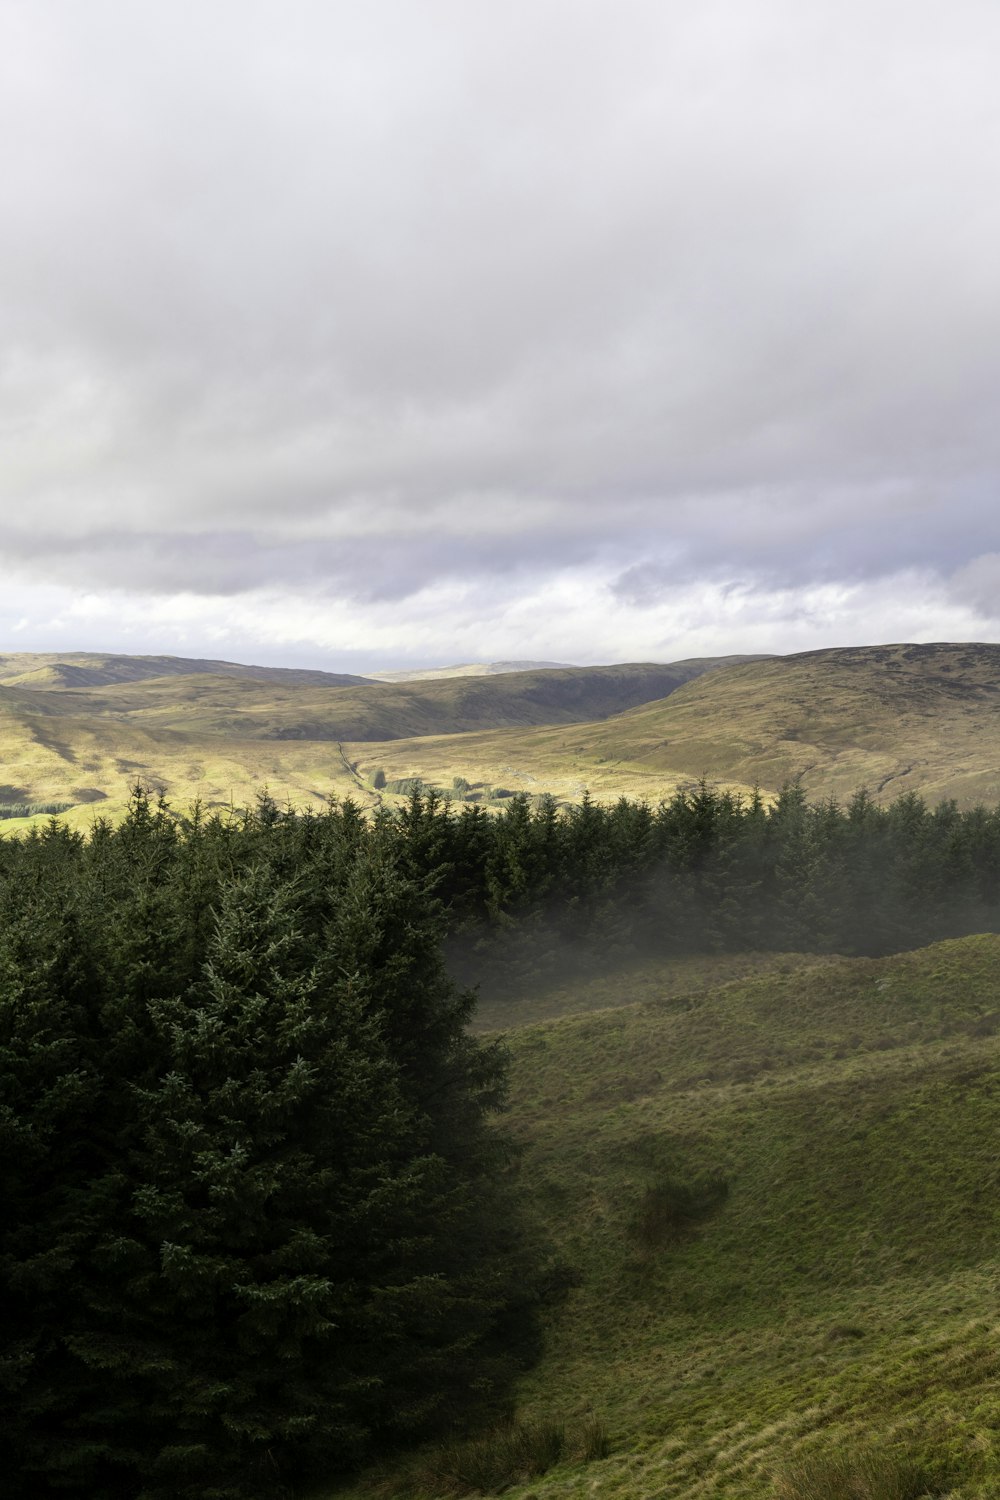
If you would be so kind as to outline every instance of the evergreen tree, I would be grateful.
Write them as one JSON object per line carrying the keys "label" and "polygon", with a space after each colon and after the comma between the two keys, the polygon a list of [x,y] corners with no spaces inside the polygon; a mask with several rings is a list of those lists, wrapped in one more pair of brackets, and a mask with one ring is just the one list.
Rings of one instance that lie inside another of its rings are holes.
{"label": "evergreen tree", "polygon": [[[228,1497],[280,1494],[294,1477],[348,1468],[385,1443],[426,1433],[476,1399],[499,1398],[518,1359],[529,1352],[538,1271],[512,1191],[509,1144],[487,1119],[504,1099],[504,1056],[465,1035],[471,998],[455,992],[440,961],[441,906],[399,868],[402,846],[392,824],[367,825],[340,808],[311,823],[263,806],[237,829],[195,819],[180,829],[139,798],[121,831],[103,830],[86,853],[76,841],[26,840],[19,878],[5,881],[0,902],[9,919],[0,934],[0,1119],[5,1197],[13,1212],[0,1233],[0,1288],[10,1313],[0,1391],[10,1461],[7,1492],[21,1500],[63,1492],[89,1496]],[[207,923],[194,909],[211,895]]]}

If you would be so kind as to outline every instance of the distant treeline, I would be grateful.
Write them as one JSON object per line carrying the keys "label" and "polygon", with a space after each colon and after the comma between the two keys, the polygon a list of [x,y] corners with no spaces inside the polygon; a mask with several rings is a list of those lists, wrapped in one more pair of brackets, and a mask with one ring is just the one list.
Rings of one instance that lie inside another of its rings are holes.
{"label": "distant treeline", "polygon": [[26,802],[0,802],[0,820],[6,820],[36,816],[54,816],[73,808],[74,803],[53,801],[36,803]]}

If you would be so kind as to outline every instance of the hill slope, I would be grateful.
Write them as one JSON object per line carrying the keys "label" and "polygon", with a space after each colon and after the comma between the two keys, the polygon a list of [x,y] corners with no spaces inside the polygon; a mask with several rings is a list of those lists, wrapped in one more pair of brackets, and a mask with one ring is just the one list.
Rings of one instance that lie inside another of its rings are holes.
{"label": "hill slope", "polygon": [[363,767],[382,765],[390,777],[420,774],[447,786],[452,776],[577,799],[585,786],[597,797],[663,797],[705,775],[710,781],[747,791],[757,783],[768,794],[799,778],[810,797],[847,797],[861,785],[885,799],[913,790],[933,800],[952,796],[964,804],[1000,799],[1000,646],[939,644],[848,648],[744,662],[698,677],[661,702],[651,702],[597,724],[390,745],[351,745],[348,752]]}
{"label": "hill slope", "polygon": [[319,687],[336,687],[358,685],[372,680],[362,676],[329,673],[317,670],[250,666],[224,661],[163,656],[132,656],[83,652],[66,654],[40,653],[0,654],[0,684],[55,691],[70,688],[100,687],[122,682],[141,682],[153,678],[182,677],[206,673],[255,681]]}
{"label": "hill slope", "polygon": [[[307,806],[332,795],[354,794],[372,802],[374,795],[342,751],[340,742],[462,732],[594,720],[671,692],[718,663],[713,659],[672,664],[631,664],[399,684],[366,682],[315,674],[158,658],[42,658],[35,663],[25,656],[0,659],[6,678],[0,685],[0,814],[15,804],[74,804],[68,818],[90,822],[90,803],[103,798],[111,815],[120,809],[137,778],[163,789],[175,805],[248,803],[264,785],[277,799]],[[168,675],[149,676],[167,661]],[[223,667],[226,671],[197,672],[199,666]]]}
{"label": "hill slope", "polygon": [[[449,792],[457,777],[470,784],[463,795],[484,802],[501,789],[553,794],[558,799],[642,797],[655,801],[701,778],[746,792],[756,784],[768,795],[797,777],[811,798],[848,797],[861,785],[884,799],[912,790],[933,801],[952,796],[964,805],[1000,799],[1000,646],[938,644],[852,648],[765,659],[722,658],[389,683],[168,658],[42,658],[0,657],[0,815],[14,803],[74,803],[66,818],[86,826],[91,802],[104,797],[109,813],[119,809],[137,776],[164,790],[177,807],[202,802],[245,805],[261,787],[300,806],[349,793],[374,806],[378,770],[393,784],[416,776]],[[165,676],[148,676],[166,661],[173,664]],[[78,681],[79,672],[103,679]]]}
{"label": "hill slope", "polygon": [[[564,1307],[552,1315],[544,1361],[522,1383],[520,1417],[566,1423],[570,1441],[566,1462],[508,1493],[541,1500],[581,1493],[608,1500],[751,1500],[947,1494],[967,1500],[1000,1493],[1000,1356],[995,1289],[1000,1266],[1000,1172],[995,1151],[1000,1123],[1000,938],[980,936],[885,960],[785,960],[713,991],[683,988],[666,975],[658,995],[650,969],[603,985],[619,1001],[637,981],[642,1003],[523,1027],[507,1036],[513,1055],[512,1121],[525,1146],[523,1177],[560,1252],[581,1278]],[[924,1474],[917,1487],[855,1490],[829,1481],[834,1458],[856,1463],[867,1447],[887,1462],[901,1455]],[[457,1457],[445,1451],[427,1455],[380,1493],[449,1494]],[[608,1425],[611,1454],[582,1468],[577,1434],[595,1416]],[[793,1467],[811,1459],[827,1483],[795,1488]]]}
{"label": "hill slope", "polygon": [[412,681],[461,676],[489,676],[517,672],[567,668],[573,664],[562,662],[522,660],[518,661],[501,661],[485,663],[468,663],[420,669],[405,669],[380,671],[370,674],[377,681],[397,682]]}
{"label": "hill slope", "polygon": [[368,683],[327,686],[193,673],[61,693],[60,701],[66,713],[114,715],[151,729],[154,725],[217,736],[340,741],[383,740],[488,729],[595,721],[653,699],[660,700],[715,664],[714,660],[663,665],[646,663],[514,673],[492,678],[462,678],[406,683]]}

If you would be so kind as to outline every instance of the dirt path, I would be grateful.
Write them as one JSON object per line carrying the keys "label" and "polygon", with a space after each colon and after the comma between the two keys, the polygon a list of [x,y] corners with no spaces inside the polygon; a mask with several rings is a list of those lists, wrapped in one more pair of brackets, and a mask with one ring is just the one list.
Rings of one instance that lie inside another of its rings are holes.
{"label": "dirt path", "polygon": [[368,804],[373,803],[377,807],[381,808],[383,801],[381,794],[373,789],[359,776],[355,764],[350,762],[344,750],[342,742],[336,742],[338,751],[344,768]]}

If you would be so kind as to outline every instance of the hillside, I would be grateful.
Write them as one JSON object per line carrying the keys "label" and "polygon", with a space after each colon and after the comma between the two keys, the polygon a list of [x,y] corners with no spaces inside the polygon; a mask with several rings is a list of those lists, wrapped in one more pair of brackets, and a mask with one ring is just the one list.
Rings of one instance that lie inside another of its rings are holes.
{"label": "hillside", "polygon": [[[7,678],[0,685],[0,807],[71,805],[66,818],[87,826],[93,801],[106,801],[109,815],[120,811],[136,778],[146,780],[183,808],[200,798],[206,805],[246,805],[265,785],[277,800],[311,806],[331,795],[354,795],[373,802],[373,791],[342,751],[341,742],[499,730],[508,727],[593,722],[676,690],[701,672],[717,667],[717,660],[567,669],[410,683],[377,683],[252,667],[215,671],[216,664],[157,658],[31,659],[24,656],[0,658]],[[165,676],[148,675],[165,661],[172,664]]]}
{"label": "hillside", "polygon": [[156,725],[214,736],[337,741],[383,740],[468,732],[473,730],[598,720],[671,693],[715,663],[688,662],[666,665],[644,663],[506,674],[492,679],[464,678],[406,683],[364,683],[330,687],[196,673],[61,693],[59,702],[67,713],[121,717],[146,728]]}
{"label": "hillside", "polygon": [[[564,1455],[551,1470],[506,1490],[513,1500],[587,1494],[598,1500],[838,1500],[913,1500],[931,1494],[966,1500],[1000,1493],[1000,1365],[995,1288],[1000,1266],[1000,1179],[995,1146],[1000,1125],[1000,937],[975,937],[884,960],[773,958],[743,978],[707,989],[695,970],[645,968],[579,987],[581,1013],[519,1027],[506,1037],[513,1055],[512,1122],[524,1145],[522,1177],[577,1286],[551,1318],[544,1359],[522,1382],[518,1418],[532,1431],[565,1427]],[[416,1498],[469,1492],[469,1475],[487,1468],[484,1453],[452,1445],[383,1475],[376,1493]],[[864,1466],[883,1483],[854,1489],[848,1471]],[[539,1012],[551,1014],[551,997],[534,996]]]}
{"label": "hillside", "polygon": [[772,795],[789,780],[800,779],[809,797],[848,797],[861,785],[884,799],[912,790],[934,801],[951,796],[963,804],[1000,800],[1000,645],[905,644],[814,652],[729,665],[688,683],[667,699],[639,706],[603,723],[391,744],[349,746],[348,753],[364,769],[378,764],[390,778],[418,775],[447,786],[453,777],[577,800],[585,787],[598,798],[647,797],[654,801],[701,778],[746,792],[756,784]]}
{"label": "hillside", "polygon": [[[456,780],[467,783],[461,795],[484,803],[511,791],[552,794],[557,800],[643,798],[656,802],[704,776],[717,785],[772,795],[786,782],[798,778],[811,798],[848,798],[860,785],[885,800],[907,790],[968,805],[1000,800],[1000,646],[936,644],[849,648],[773,658],[714,658],[589,668],[563,668],[399,682],[369,682],[323,674],[169,658],[0,657],[0,814],[27,805],[68,806],[66,820],[88,827],[94,801],[117,815],[136,777],[164,790],[175,806],[247,804],[265,786],[280,801],[313,807],[329,796],[353,795],[371,807],[415,776],[450,793]],[[380,798],[373,785],[379,771],[390,785]],[[24,821],[7,817],[0,824],[8,830]]]}
{"label": "hillside", "polygon": [[0,685],[57,691],[64,689],[100,687],[118,683],[144,682],[152,678],[185,677],[209,673],[215,676],[314,687],[338,687],[358,685],[372,680],[362,676],[328,673],[320,670],[250,666],[225,661],[161,656],[108,655],[84,652],[63,654],[45,653],[0,653]]}

